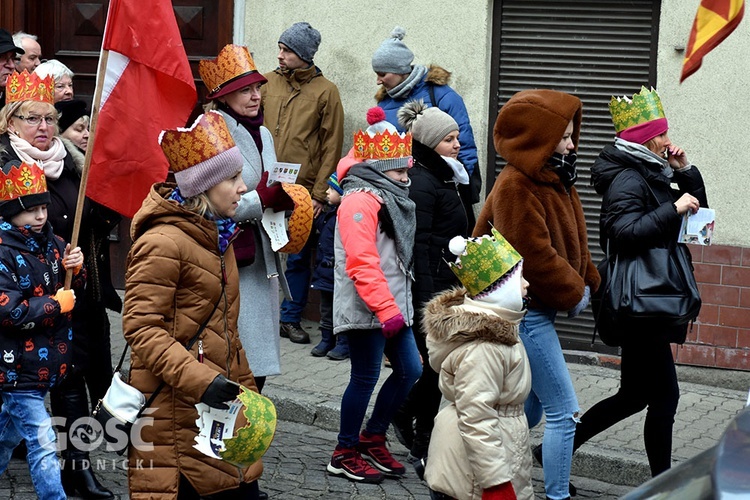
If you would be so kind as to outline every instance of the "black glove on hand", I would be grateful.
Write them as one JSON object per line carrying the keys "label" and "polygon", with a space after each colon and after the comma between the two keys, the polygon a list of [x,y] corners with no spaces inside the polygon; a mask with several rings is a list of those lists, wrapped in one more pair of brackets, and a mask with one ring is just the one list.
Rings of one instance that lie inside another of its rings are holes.
{"label": "black glove on hand", "polygon": [[208,387],[201,398],[201,402],[211,407],[219,409],[228,409],[227,401],[233,401],[238,395],[240,391],[239,385],[229,380],[221,374],[218,374]]}
{"label": "black glove on hand", "polygon": [[289,195],[283,189],[280,183],[275,183],[267,187],[269,173],[264,171],[255,190],[260,199],[263,209],[271,208],[276,212],[290,210],[294,209],[294,203]]}

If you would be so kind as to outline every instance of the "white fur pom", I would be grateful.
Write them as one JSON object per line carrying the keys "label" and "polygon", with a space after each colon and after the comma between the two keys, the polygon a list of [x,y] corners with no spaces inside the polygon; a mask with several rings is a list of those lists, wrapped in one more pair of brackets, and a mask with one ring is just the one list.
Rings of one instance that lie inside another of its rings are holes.
{"label": "white fur pom", "polygon": [[463,255],[466,248],[466,239],[460,236],[456,236],[449,241],[449,249],[451,253],[457,256]]}

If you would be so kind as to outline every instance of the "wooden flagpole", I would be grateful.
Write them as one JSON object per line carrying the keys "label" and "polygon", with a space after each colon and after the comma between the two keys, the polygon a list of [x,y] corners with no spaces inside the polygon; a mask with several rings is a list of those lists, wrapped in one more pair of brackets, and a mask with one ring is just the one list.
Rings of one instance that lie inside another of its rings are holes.
{"label": "wooden flagpole", "polygon": [[[102,49],[97,72],[97,78],[93,100],[90,121],[89,140],[87,146],[84,163],[81,175],[77,204],[73,227],[70,242],[71,248],[75,248],[78,243],[78,239],[85,202],[86,190],[89,168],[94,147],[99,110],[104,83],[109,50]],[[73,273],[70,271],[66,273],[64,285],[65,290],[70,289]]]}

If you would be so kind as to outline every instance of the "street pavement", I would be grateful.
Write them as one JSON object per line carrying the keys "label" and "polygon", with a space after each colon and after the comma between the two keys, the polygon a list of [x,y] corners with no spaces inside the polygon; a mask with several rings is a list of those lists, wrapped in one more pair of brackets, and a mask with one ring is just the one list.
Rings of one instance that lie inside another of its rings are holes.
{"label": "street pavement", "polygon": [[[274,499],[310,499],[314,498],[353,499],[429,499],[427,488],[411,470],[400,480],[387,479],[380,485],[355,484],[345,479],[329,476],[324,469],[336,444],[341,396],[348,382],[349,362],[312,357],[309,353],[320,337],[316,323],[304,321],[303,326],[311,335],[314,344],[301,346],[282,338],[282,375],[268,378],[264,393],[276,403],[279,420],[276,437],[264,459],[265,471],[259,484]],[[745,404],[750,381],[749,373],[678,367],[681,395],[674,428],[673,458],[675,465],[714,445],[729,422]],[[578,498],[618,498],[650,478],[642,437],[644,411],[594,438],[577,452],[573,461],[573,482],[578,489]],[[616,392],[619,384],[619,371],[608,366],[614,359],[576,352],[566,352],[569,368],[582,412],[601,399]],[[92,452],[92,466],[104,484],[111,488],[120,499],[128,498],[125,464],[119,455],[99,449]],[[0,481],[0,498],[23,500],[35,498],[26,463],[14,458]],[[120,316],[112,314],[113,357],[116,361],[124,344],[120,328]],[[535,466],[533,473],[537,498],[544,498],[541,468]],[[392,437],[391,446],[396,457],[404,459],[408,451]],[[541,442],[543,424],[531,430],[532,445]],[[384,366],[378,388],[389,372]]]}

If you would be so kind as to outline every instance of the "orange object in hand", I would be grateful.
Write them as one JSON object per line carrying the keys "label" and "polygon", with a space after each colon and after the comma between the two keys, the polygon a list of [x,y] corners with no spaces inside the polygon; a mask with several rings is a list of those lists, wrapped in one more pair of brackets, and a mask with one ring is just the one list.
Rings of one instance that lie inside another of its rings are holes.
{"label": "orange object in hand", "polygon": [[76,298],[73,290],[67,290],[60,288],[53,297],[60,305],[61,313],[66,313],[71,311],[74,307]]}

